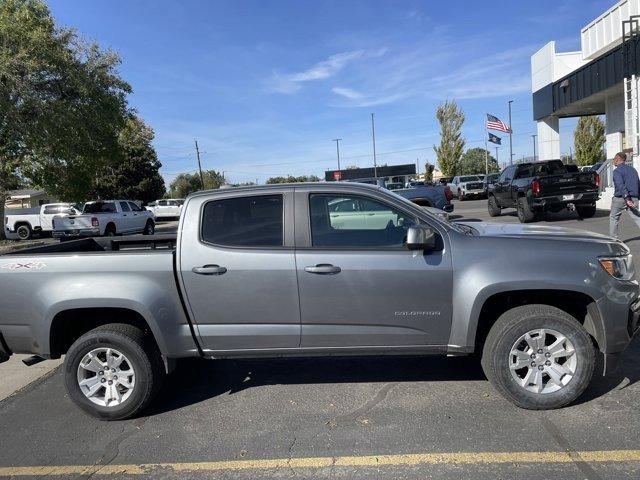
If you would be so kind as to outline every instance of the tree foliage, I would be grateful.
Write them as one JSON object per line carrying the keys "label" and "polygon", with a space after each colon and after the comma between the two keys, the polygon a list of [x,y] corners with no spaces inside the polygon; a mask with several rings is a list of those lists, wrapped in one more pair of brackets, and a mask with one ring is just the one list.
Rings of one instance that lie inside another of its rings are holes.
{"label": "tree foliage", "polygon": [[435,168],[434,165],[433,165],[428,162],[425,165],[425,181],[428,182],[432,182],[433,180],[433,173]]}
{"label": "tree foliage", "polygon": [[486,167],[485,160],[488,165],[488,173],[496,173],[500,171],[500,168],[496,159],[491,155],[489,151],[482,148],[477,147],[469,149],[462,155],[457,173],[457,175],[480,174],[485,174]]}
{"label": "tree foliage", "polygon": [[[182,173],[177,176],[170,185],[169,195],[173,198],[183,198],[194,192],[203,190],[202,182],[199,173]],[[203,170],[204,184],[204,189],[214,189],[219,188],[225,183],[223,175],[221,173],[214,170]]]}
{"label": "tree foliage", "polygon": [[580,117],[574,132],[574,142],[576,163],[581,166],[588,165],[592,165],[604,159],[605,159],[604,145],[605,141],[605,126],[601,119],[597,116],[589,116],[587,117]]}
{"label": "tree foliage", "polygon": [[455,101],[447,101],[439,106],[436,112],[436,117],[440,124],[440,144],[433,147],[436,154],[440,169],[444,176],[454,176],[458,174],[458,169],[461,156],[464,150],[465,141],[462,135],[461,129],[465,119],[464,114]]}
{"label": "tree foliage", "polygon": [[18,173],[62,199],[82,199],[91,188],[91,179],[101,164],[118,153],[118,132],[122,129],[126,115],[126,94],[130,92],[130,86],[120,78],[116,69],[120,62],[119,57],[111,51],[102,51],[96,44],[87,44],[71,29],[57,27],[46,5],[40,0],[0,0],[0,217],[2,212],[10,180]]}
{"label": "tree foliage", "polygon": [[266,182],[268,184],[291,183],[316,182],[320,181],[320,178],[314,175],[309,175],[295,176],[289,175],[287,176],[283,176],[273,177],[269,178]]}
{"label": "tree foliage", "polygon": [[132,114],[127,120],[124,127],[119,135],[119,144],[122,158],[118,158],[100,171],[95,180],[95,192],[98,198],[122,198],[140,200],[144,202],[149,202],[164,196],[165,192],[164,180],[159,172],[161,165],[152,143],[154,136],[153,129],[145,124],[141,119]]}

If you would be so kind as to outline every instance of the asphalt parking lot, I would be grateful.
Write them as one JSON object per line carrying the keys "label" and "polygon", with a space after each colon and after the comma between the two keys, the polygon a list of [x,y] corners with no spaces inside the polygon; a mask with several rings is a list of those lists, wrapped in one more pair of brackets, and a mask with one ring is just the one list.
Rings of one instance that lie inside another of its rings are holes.
{"label": "asphalt parking lot", "polygon": [[[475,358],[354,358],[182,361],[168,378],[161,394],[144,417],[128,421],[104,423],[80,413],[66,396],[59,370],[0,403],[0,476],[91,478],[131,478],[145,474],[157,478],[364,478],[387,479],[411,478],[488,479],[635,479],[640,478],[640,383],[640,343],[637,339],[625,353],[621,367],[612,377],[597,377],[577,404],[557,411],[537,412],[518,409],[496,393],[485,378]],[[581,222],[573,212],[554,214],[542,222],[605,233],[609,230],[606,211]],[[470,221],[488,220],[485,200],[456,202],[455,215]],[[625,217],[621,232],[638,260],[640,256],[640,231]],[[495,221],[518,223],[515,213],[507,213]],[[500,252],[486,252],[498,258]]]}

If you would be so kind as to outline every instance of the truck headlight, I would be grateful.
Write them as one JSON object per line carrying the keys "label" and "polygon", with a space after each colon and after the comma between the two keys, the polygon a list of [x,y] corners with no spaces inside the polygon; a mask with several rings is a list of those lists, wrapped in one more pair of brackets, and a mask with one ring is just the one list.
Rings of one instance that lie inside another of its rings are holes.
{"label": "truck headlight", "polygon": [[603,269],[611,276],[620,280],[626,280],[630,279],[632,272],[631,266],[632,264],[632,256],[630,253],[629,255],[620,257],[600,257],[598,259]]}

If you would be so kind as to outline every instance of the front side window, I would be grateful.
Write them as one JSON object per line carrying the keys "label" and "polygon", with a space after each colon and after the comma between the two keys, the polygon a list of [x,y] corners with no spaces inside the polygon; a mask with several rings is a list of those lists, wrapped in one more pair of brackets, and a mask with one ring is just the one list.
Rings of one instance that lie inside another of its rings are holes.
{"label": "front side window", "polygon": [[227,246],[258,247],[283,245],[283,195],[269,195],[231,198],[209,202],[204,206],[202,224],[202,238],[205,242]]}
{"label": "front side window", "polygon": [[[405,243],[406,232],[409,227],[418,223],[414,217],[380,201],[364,197],[333,194],[311,194],[309,199],[311,224],[312,246],[319,247],[400,247]],[[335,210],[335,204],[348,205],[352,207],[348,210]]]}
{"label": "front side window", "polygon": [[130,212],[131,210],[127,202],[120,202],[120,205],[122,212]]}

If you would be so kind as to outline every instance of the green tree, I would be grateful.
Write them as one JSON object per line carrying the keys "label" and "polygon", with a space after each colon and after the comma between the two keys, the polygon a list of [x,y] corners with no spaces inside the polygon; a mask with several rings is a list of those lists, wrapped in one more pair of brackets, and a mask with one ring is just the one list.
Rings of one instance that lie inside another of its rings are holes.
{"label": "green tree", "polygon": [[597,116],[589,116],[587,117],[580,117],[574,132],[575,159],[577,164],[581,166],[594,164],[605,159],[604,145],[605,141],[605,126],[601,119]]}
{"label": "green tree", "polygon": [[[202,190],[202,182],[199,173],[182,173],[177,176],[170,185],[170,196],[174,198],[183,198],[194,192]],[[205,170],[203,173],[205,189],[217,189],[225,183],[223,175],[215,170]]]}
{"label": "green tree", "polygon": [[159,172],[161,166],[152,143],[154,136],[154,131],[139,118],[132,114],[127,120],[123,129],[119,135],[119,141],[121,156],[100,171],[95,180],[95,193],[100,198],[122,198],[138,200],[149,202],[164,196],[165,192],[164,180]]}
{"label": "green tree", "polygon": [[434,165],[433,165],[428,162],[425,165],[425,181],[428,182],[432,182],[433,180],[433,173],[435,168]]}
{"label": "green tree", "polygon": [[295,176],[290,175],[286,176],[271,177],[265,182],[268,184],[291,183],[316,182],[320,181],[320,178],[314,175],[309,175]]}
{"label": "green tree", "polygon": [[118,152],[118,133],[122,128],[126,114],[126,94],[130,92],[130,86],[120,78],[116,69],[120,62],[119,57],[111,51],[102,51],[96,44],[87,44],[71,29],[57,27],[46,5],[40,0],[0,0],[0,219],[3,215],[4,203],[11,179],[18,174],[63,199],[76,200],[82,199],[92,187],[91,179],[100,166]]}
{"label": "green tree", "polygon": [[494,157],[489,152],[483,148],[476,147],[469,149],[462,155],[457,173],[458,175],[469,174],[485,174],[485,160],[487,160],[488,166],[488,173],[496,173],[500,171],[498,163]]}
{"label": "green tree", "polygon": [[465,119],[464,114],[455,101],[447,101],[439,106],[436,112],[436,117],[440,124],[440,144],[433,147],[436,154],[440,169],[444,176],[454,176],[459,173],[458,169],[461,156],[464,150],[465,141],[462,135],[461,129]]}

